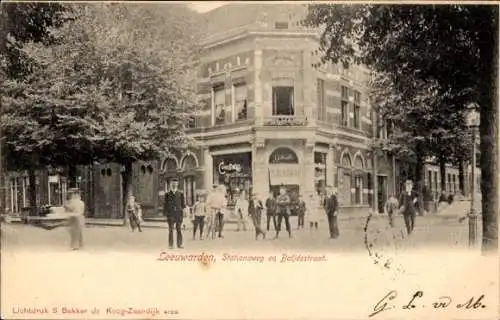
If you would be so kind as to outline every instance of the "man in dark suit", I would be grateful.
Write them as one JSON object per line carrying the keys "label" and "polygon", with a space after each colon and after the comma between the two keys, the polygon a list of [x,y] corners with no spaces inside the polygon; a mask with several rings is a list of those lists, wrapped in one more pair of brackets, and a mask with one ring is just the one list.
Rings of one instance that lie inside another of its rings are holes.
{"label": "man in dark suit", "polygon": [[277,229],[276,222],[276,218],[275,214],[276,214],[277,205],[275,197],[273,192],[270,192],[269,196],[266,201],[265,206],[266,206],[267,226],[267,231],[271,230],[270,229],[270,224],[271,220],[272,220],[275,231]]}
{"label": "man in dark suit", "polygon": [[330,185],[327,189],[327,197],[324,204],[325,208],[325,211],[327,215],[329,228],[330,238],[335,239],[339,237],[338,217],[338,202],[337,197],[333,188]]}
{"label": "man in dark suit", "polygon": [[408,236],[413,232],[414,228],[416,213],[416,206],[418,197],[417,193],[413,189],[413,183],[410,179],[405,182],[405,189],[402,193],[400,197],[399,205],[402,212],[407,230]]}
{"label": "man in dark suit", "polygon": [[173,179],[170,183],[169,190],[165,196],[164,215],[166,216],[169,229],[168,242],[169,240],[169,248],[173,248],[174,237],[173,236],[173,230],[175,226],[177,236],[177,248],[183,248],[182,243],[183,238],[182,234],[183,212],[185,208],[185,201],[183,193],[178,190],[178,179]]}

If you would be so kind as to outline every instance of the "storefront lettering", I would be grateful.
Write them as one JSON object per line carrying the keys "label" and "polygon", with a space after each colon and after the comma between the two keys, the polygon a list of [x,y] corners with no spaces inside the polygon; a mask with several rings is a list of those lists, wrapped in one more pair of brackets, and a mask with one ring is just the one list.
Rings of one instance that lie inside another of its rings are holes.
{"label": "storefront lettering", "polygon": [[238,173],[242,171],[242,168],[240,164],[231,164],[233,163],[226,164],[222,161],[221,161],[218,166],[218,170],[221,175],[223,175],[229,172],[236,172]]}
{"label": "storefront lettering", "polygon": [[297,185],[295,184],[300,184],[301,176],[301,169],[299,165],[293,164],[280,164],[278,165],[270,165],[269,169],[270,181],[271,185],[288,184]]}
{"label": "storefront lettering", "polygon": [[296,155],[290,150],[286,148],[279,148],[272,153],[270,158],[270,162],[275,164],[280,163],[298,163],[298,160]]}

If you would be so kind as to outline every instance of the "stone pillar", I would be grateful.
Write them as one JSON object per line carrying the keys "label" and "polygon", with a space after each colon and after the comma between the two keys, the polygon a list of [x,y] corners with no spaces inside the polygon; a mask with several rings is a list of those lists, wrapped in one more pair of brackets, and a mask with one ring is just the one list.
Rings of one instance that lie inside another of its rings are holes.
{"label": "stone pillar", "polygon": [[317,108],[316,95],[316,91],[315,89],[316,85],[315,72],[312,66],[312,61],[311,52],[307,50],[302,52],[303,65],[303,94],[304,114],[307,118],[309,126],[315,126],[316,119],[315,115],[314,108]]}
{"label": "stone pillar", "polygon": [[208,146],[203,148],[203,154],[204,160],[203,162],[205,171],[204,176],[204,189],[209,190],[211,190],[213,183],[213,158],[209,151],[209,147]]}
{"label": "stone pillar", "polygon": [[326,162],[327,178],[326,185],[329,186],[335,187],[334,179],[335,175],[335,171],[336,167],[334,162],[335,156],[335,146],[330,144],[328,153],[326,158]]}
{"label": "stone pillar", "polygon": [[252,182],[253,192],[257,193],[261,199],[265,199],[269,191],[269,179],[267,169],[267,158],[265,152],[265,140],[261,139],[255,139],[252,148]]}
{"label": "stone pillar", "polygon": [[306,140],[304,147],[303,154],[303,163],[301,163],[301,167],[303,171],[302,174],[302,183],[300,193],[302,193],[305,198],[309,198],[310,195],[314,193],[315,170],[314,161],[314,140]]}
{"label": "stone pillar", "polygon": [[254,109],[255,121],[256,125],[262,125],[263,121],[263,100],[261,75],[262,71],[262,50],[254,50],[254,72],[255,76],[254,83],[254,92],[255,96],[254,103]]}

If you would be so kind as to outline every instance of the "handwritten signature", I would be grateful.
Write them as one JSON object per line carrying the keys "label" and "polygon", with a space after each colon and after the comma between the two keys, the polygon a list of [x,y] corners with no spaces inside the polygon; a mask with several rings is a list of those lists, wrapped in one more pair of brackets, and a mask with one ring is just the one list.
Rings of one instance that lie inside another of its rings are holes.
{"label": "handwritten signature", "polygon": [[[453,303],[453,299],[449,296],[441,296],[432,300],[429,304],[422,303],[424,295],[424,291],[416,291],[406,304],[400,305],[399,307],[404,310],[412,310],[418,308],[422,308],[429,307],[433,309],[444,309],[448,308],[465,309],[471,310],[472,309],[483,309],[487,307],[483,302],[485,295],[483,294],[477,297],[469,297],[458,303]],[[397,291],[391,290],[379,301],[375,305],[372,312],[368,317],[372,317],[385,311],[398,308],[395,301],[398,295]]]}

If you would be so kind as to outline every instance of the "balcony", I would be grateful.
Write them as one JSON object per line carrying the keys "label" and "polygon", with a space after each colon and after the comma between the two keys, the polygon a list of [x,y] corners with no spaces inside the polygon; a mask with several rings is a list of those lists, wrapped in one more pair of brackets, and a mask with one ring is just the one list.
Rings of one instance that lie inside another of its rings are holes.
{"label": "balcony", "polygon": [[301,126],[306,126],[307,124],[307,118],[304,116],[290,116],[286,115],[288,116],[273,116],[265,117],[263,123],[264,126],[290,126],[294,127]]}

